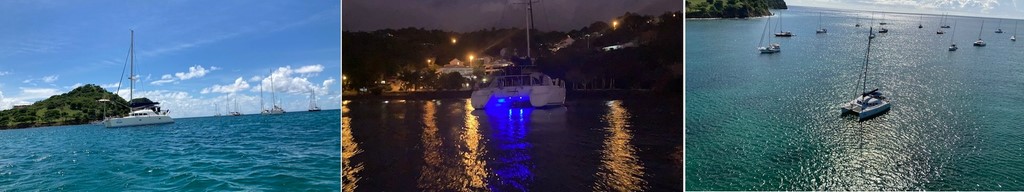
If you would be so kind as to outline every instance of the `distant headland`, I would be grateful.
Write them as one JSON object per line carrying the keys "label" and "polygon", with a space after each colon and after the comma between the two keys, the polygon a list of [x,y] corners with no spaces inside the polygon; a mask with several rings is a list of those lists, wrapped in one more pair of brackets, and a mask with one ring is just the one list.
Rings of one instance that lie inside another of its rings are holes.
{"label": "distant headland", "polygon": [[[99,86],[91,84],[87,84],[76,88],[69,92],[62,94],[52,96],[44,100],[39,101],[29,105],[18,105],[11,109],[0,111],[0,129],[9,129],[48,126],[68,125],[85,124],[91,121],[103,119],[104,113],[109,114],[125,114],[128,112],[127,103],[123,98],[106,90]],[[110,102],[100,102],[99,99],[108,99]]]}
{"label": "distant headland", "polygon": [[767,16],[772,15],[769,9],[789,9],[784,0],[686,0],[686,5],[685,12],[686,18],[741,18]]}

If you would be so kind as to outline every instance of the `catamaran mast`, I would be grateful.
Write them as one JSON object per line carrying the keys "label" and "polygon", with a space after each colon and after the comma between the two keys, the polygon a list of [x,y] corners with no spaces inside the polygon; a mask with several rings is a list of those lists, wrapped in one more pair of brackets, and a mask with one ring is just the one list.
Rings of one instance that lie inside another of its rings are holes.
{"label": "catamaran mast", "polygon": [[272,102],[275,107],[277,106],[276,93],[276,87],[274,85],[274,81],[272,75],[270,77],[272,85]]}
{"label": "catamaran mast", "polygon": [[981,36],[983,31],[984,23],[984,19],[979,30],[979,32],[978,39],[981,40]]}
{"label": "catamaran mast", "polygon": [[129,76],[130,84],[130,89],[129,94],[130,96],[129,103],[130,105],[132,98],[133,100],[133,92],[135,80],[134,73],[134,30],[130,30],[131,31],[131,35],[130,56],[130,78]]}
{"label": "catamaran mast", "polygon": [[528,58],[532,58],[531,44],[531,32],[534,27],[533,17],[532,13],[533,9],[532,8],[532,4],[538,2],[535,0],[526,0],[526,2],[524,3],[514,3],[517,4],[526,4],[528,12],[527,22],[526,38],[527,42],[527,56]]}
{"label": "catamaran mast", "polygon": [[263,84],[261,84],[260,89],[260,95],[261,95],[260,99],[261,107],[261,112],[265,110],[265,105],[263,99],[264,96],[263,91]]}
{"label": "catamaran mast", "polygon": [[316,105],[315,106],[316,101],[315,92],[315,88],[314,90],[311,86],[311,94],[310,98],[311,96],[310,105],[310,109],[313,109]]}
{"label": "catamaran mast", "polygon": [[[864,93],[866,89],[867,68],[870,58],[870,50],[872,38],[868,38],[868,44],[865,58],[864,67],[863,78],[862,93]],[[869,33],[872,33],[873,31],[873,27],[871,28],[869,28]]]}

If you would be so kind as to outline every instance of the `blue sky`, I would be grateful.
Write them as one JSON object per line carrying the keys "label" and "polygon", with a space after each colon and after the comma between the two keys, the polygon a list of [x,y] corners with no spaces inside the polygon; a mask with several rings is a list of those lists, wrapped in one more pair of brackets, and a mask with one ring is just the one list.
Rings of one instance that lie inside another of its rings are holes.
{"label": "blue sky", "polygon": [[982,17],[1007,18],[1018,19],[1024,17],[1024,1],[1016,0],[786,0],[788,5],[820,7],[843,9],[850,9],[876,11],[911,13],[939,14],[948,13],[954,15]]}
{"label": "blue sky", "polygon": [[[307,1],[272,0],[244,1],[219,0],[215,1],[174,0],[166,1],[24,1],[0,1],[0,87],[0,109],[8,109],[17,104],[26,104],[69,91],[81,84],[95,84],[103,86],[112,92],[116,89],[130,44],[130,29],[135,29],[136,72],[140,79],[136,83],[135,97],[144,96],[159,102],[175,117],[209,116],[217,112],[226,113],[223,103],[232,103],[228,99],[237,100],[241,112],[248,114],[259,113],[260,86],[264,86],[266,106],[270,106],[271,75],[281,105],[288,111],[303,111],[308,108],[310,92],[314,90],[323,109],[339,109],[340,57],[340,2],[323,0]],[[117,92],[127,99],[127,89]],[[124,79],[122,90],[129,82]]]}

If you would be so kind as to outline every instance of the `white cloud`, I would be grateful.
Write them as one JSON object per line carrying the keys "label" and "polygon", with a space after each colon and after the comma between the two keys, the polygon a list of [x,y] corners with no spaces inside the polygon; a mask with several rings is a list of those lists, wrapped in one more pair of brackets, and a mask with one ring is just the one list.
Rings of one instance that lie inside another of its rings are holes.
{"label": "white cloud", "polygon": [[174,75],[180,79],[180,80],[184,80],[201,77],[205,76],[208,73],[219,68],[215,67],[211,67],[210,71],[204,68],[200,65],[194,65],[196,66],[189,67],[189,71],[187,73],[183,72],[174,73],[176,74]]}
{"label": "white cloud", "polygon": [[19,87],[21,92],[19,95],[12,97],[7,97],[0,91],[0,110],[4,110],[9,109],[13,107],[13,105],[20,105],[31,104],[36,101],[44,99],[61,93],[57,89],[49,88],[31,88]]}
{"label": "white cloud", "polygon": [[256,76],[252,76],[249,80],[249,81],[253,82],[262,80],[262,77],[258,75],[254,75]]}
{"label": "white cloud", "polygon": [[38,99],[44,99],[54,95],[55,95],[62,93],[57,90],[58,89],[48,88],[22,88],[24,87],[20,88],[22,92],[18,97],[25,100]]}
{"label": "white cloud", "polygon": [[40,79],[42,81],[48,83],[52,83],[59,79],[59,75],[50,75],[52,76],[47,76]]}
{"label": "white cloud", "polygon": [[31,78],[23,80],[22,83],[36,85],[32,82],[38,81],[36,80],[41,81],[47,83],[52,83],[59,79],[59,75],[51,75],[46,77],[35,79],[37,78]]}
{"label": "white cloud", "polygon": [[116,83],[104,84],[100,85],[100,87],[110,89],[119,87],[121,84],[121,82],[114,82]]}
{"label": "white cloud", "polygon": [[295,70],[295,73],[311,73],[322,72],[323,70],[323,66],[319,64],[315,64],[317,65],[310,65],[301,67]]}
{"label": "white cloud", "polygon": [[170,74],[166,74],[162,76],[160,80],[155,81],[151,82],[151,84],[156,85],[161,85],[165,83],[167,83],[174,82],[175,80]]}
{"label": "white cloud", "polygon": [[10,74],[10,72],[8,71],[0,71],[0,76],[4,76]]}
{"label": "white cloud", "polygon": [[[314,85],[310,83],[307,77],[295,77],[291,76],[298,73],[290,66],[286,66],[284,67],[280,67],[269,75],[261,80],[260,85],[265,92],[275,91],[279,93],[307,93]],[[259,92],[259,87],[256,87],[250,90],[254,92]]]}
{"label": "white cloud", "polygon": [[203,94],[212,93],[233,93],[237,92],[242,91],[249,88],[250,86],[244,79],[243,77],[238,77],[234,82],[234,84],[226,85],[214,85],[208,88],[204,88],[201,92]]}
{"label": "white cloud", "polygon": [[328,87],[333,84],[336,80],[332,77],[326,80],[322,83],[324,87]]}

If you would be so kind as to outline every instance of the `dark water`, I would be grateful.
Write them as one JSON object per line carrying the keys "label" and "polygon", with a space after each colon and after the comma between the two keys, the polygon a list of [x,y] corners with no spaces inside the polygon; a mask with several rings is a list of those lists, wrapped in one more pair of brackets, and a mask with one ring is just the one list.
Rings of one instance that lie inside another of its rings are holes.
{"label": "dark water", "polygon": [[[858,80],[863,70],[868,22],[877,27],[882,14],[875,14],[876,21],[868,21],[869,13],[861,12],[863,27],[854,27],[856,12],[794,7],[789,10],[772,10],[782,13],[784,29],[797,33],[795,37],[770,40],[782,43],[782,53],[768,55],[757,54],[756,48],[766,18],[739,20],[691,20],[687,22],[686,61],[687,130],[686,159],[687,189],[698,190],[1024,190],[1024,88],[1024,41],[1013,42],[1008,39],[1013,33],[1013,20],[1002,20],[1003,35],[994,33],[999,24],[998,19],[986,19],[981,35],[989,44],[985,47],[972,47],[970,43],[978,38],[982,18],[951,17],[949,25],[956,19],[958,25],[943,35],[935,35],[940,18],[925,15],[922,29],[917,28],[919,17],[915,15],[885,14],[889,34],[881,34],[873,40],[868,86],[888,92],[894,106],[887,114],[860,123],[850,116],[840,117],[838,105],[854,98],[861,88]],[[823,25],[830,30],[827,34],[815,34],[819,12],[824,12]],[[960,49],[954,52],[947,51],[953,29]]]}
{"label": "dark water", "polygon": [[89,125],[36,128],[0,131],[0,190],[5,191],[235,191],[338,191],[340,186],[339,109],[314,113],[292,112],[276,116],[251,115],[236,117],[214,117],[179,119],[173,124],[120,128],[107,128]]}
{"label": "dark water", "polygon": [[368,191],[414,191],[425,190],[448,191],[552,191],[569,190],[573,191],[682,190],[682,102],[667,102],[652,100],[570,101],[567,107],[548,109],[503,109],[473,110],[466,100],[456,100],[396,101],[343,101],[342,133],[344,186],[345,190]]}

